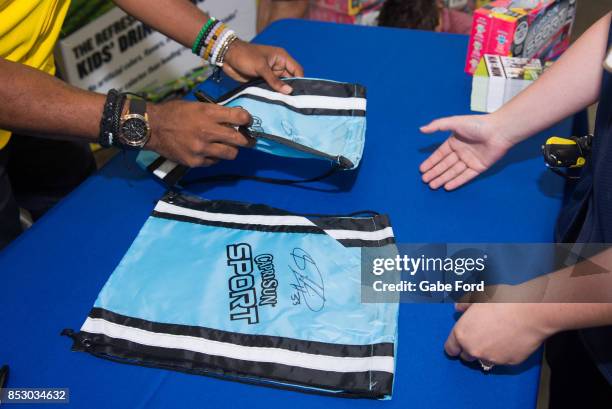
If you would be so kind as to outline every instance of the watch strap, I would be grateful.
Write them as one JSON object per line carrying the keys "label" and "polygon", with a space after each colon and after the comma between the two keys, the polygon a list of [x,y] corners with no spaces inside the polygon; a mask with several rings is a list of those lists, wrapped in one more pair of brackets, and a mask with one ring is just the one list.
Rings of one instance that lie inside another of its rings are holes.
{"label": "watch strap", "polygon": [[129,114],[136,114],[140,115],[144,117],[146,113],[146,102],[144,99],[136,98],[131,98],[130,101]]}

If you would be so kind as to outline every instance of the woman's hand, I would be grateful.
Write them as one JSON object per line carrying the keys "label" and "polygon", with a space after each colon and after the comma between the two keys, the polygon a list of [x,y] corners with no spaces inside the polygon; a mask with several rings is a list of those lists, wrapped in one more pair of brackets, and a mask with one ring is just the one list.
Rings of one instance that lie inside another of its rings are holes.
{"label": "woman's hand", "polygon": [[429,134],[439,131],[452,131],[451,136],[427,159],[421,164],[419,169],[423,173],[422,180],[433,189],[437,189],[442,186],[447,190],[453,190],[468,182],[486,170],[502,157],[514,144],[509,137],[505,136],[500,127],[497,126],[493,115],[473,115],[469,116],[455,116],[436,120],[420,128],[423,133]]}
{"label": "woman's hand", "polygon": [[487,304],[457,304],[456,308],[463,313],[451,332],[445,344],[445,350],[449,356],[459,356],[466,361],[472,361],[478,359],[483,362],[498,365],[513,365],[521,363],[531,355],[544,341],[548,337],[552,335],[556,330],[551,323],[550,314],[557,313],[550,308],[555,304],[539,304],[517,303],[512,304],[494,303]]}
{"label": "woman's hand", "polygon": [[278,78],[280,77],[302,77],[304,73],[302,68],[284,49],[275,47],[247,43],[237,39],[230,47],[225,58],[223,69],[226,74],[238,81],[245,82],[253,78],[261,77],[275,90],[289,95],[293,89]]}

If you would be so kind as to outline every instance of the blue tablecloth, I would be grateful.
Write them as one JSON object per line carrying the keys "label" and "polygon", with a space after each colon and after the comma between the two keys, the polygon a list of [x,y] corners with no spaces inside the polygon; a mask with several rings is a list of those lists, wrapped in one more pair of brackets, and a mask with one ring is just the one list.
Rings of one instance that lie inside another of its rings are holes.
{"label": "blue tablecloth", "polygon": [[[400,338],[394,396],[392,402],[360,401],[303,394],[162,370],[115,363],[70,351],[71,339],[58,335],[63,327],[79,328],[100,290],[153,208],[154,202],[165,190],[134,164],[131,157],[121,155],[86,182],[0,255],[0,363],[11,364],[10,387],[69,387],[73,407],[146,408],[179,407],[226,408],[272,408],[290,405],[291,409],[319,407],[355,408],[370,407],[403,408],[527,408],[535,406],[540,358],[538,354],[517,368],[498,368],[489,375],[445,356],[442,346],[456,318],[451,305],[401,305]],[[274,23],[257,41],[286,47],[304,66],[308,76],[360,83],[368,87],[368,132],[364,159],[358,172],[337,174],[329,182],[304,189],[243,181],[231,184],[200,187],[195,193],[208,198],[260,202],[297,212],[320,213],[345,213],[367,208],[390,214],[398,242],[551,242],[555,220],[561,201],[563,180],[545,170],[539,148],[544,136],[570,133],[570,120],[513,149],[501,163],[469,185],[455,192],[432,191],[420,181],[418,166],[447,135],[424,136],[417,129],[435,117],[469,112],[470,77],[463,73],[467,37],[416,31],[357,27],[295,21]],[[232,171],[246,173],[259,169],[262,174],[277,176],[312,176],[321,170],[320,164],[283,159],[248,151],[235,162],[206,172]],[[207,90],[215,94],[217,85],[207,84]]]}

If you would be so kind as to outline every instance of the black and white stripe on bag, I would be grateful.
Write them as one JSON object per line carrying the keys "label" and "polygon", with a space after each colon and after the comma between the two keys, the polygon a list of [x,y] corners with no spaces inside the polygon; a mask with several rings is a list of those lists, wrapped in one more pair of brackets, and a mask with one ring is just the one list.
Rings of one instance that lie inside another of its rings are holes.
{"label": "black and white stripe on bag", "polygon": [[224,105],[238,98],[246,98],[270,104],[279,105],[298,113],[306,115],[343,116],[365,116],[367,103],[365,87],[357,84],[339,83],[331,81],[311,79],[286,79],[282,81],[294,88],[290,96],[272,90],[268,84],[260,80],[249,83],[218,98],[218,104]]}
{"label": "black and white stripe on bag", "polygon": [[78,334],[69,334],[75,341],[72,349],[131,362],[146,362],[151,365],[198,373],[215,374],[238,378],[245,377],[293,384],[307,388],[319,388],[348,396],[378,398],[391,395],[394,372],[394,343],[382,343],[367,345],[344,345],[294,339],[275,336],[244,334],[194,326],[158,323],[121,315],[101,308],[93,308]]}
{"label": "black and white stripe on bag", "polygon": [[387,215],[375,215],[368,217],[323,217],[311,218],[292,214],[285,211],[266,206],[227,201],[210,201],[199,199],[192,199],[188,196],[168,195],[157,203],[152,214],[155,217],[213,226],[247,230],[294,233],[328,234],[346,247],[380,247],[395,243],[395,238]]}

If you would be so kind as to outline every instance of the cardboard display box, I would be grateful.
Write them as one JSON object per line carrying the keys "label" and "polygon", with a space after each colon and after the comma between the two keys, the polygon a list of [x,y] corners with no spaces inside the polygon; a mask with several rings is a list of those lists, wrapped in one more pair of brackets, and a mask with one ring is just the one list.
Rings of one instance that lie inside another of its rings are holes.
{"label": "cardboard display box", "polygon": [[528,58],[539,58],[546,61],[550,60],[558,56],[569,47],[571,30],[575,17],[576,0],[497,0],[475,11],[473,19],[473,25],[468,50],[465,71],[471,74],[475,72],[483,55],[490,54]]}

